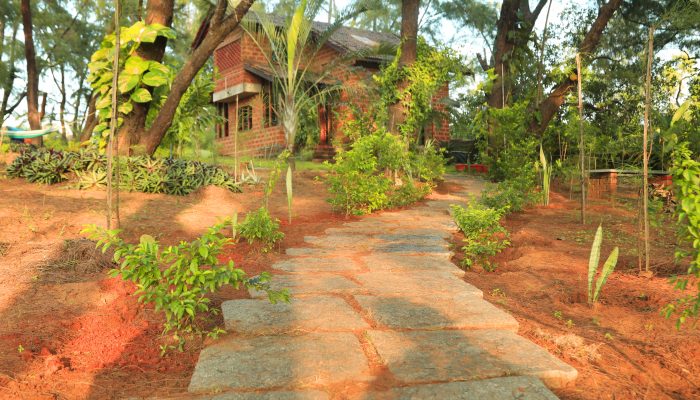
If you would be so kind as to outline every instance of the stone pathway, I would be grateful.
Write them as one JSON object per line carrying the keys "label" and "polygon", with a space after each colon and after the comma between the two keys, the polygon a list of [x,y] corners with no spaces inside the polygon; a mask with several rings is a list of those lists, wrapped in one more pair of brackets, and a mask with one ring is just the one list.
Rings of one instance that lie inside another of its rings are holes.
{"label": "stone pathway", "polygon": [[[324,235],[304,238],[309,247],[287,249],[288,258],[274,265],[274,286],[289,289],[293,296],[290,304],[270,304],[263,293],[251,293],[252,298],[223,302],[222,309],[229,336],[203,350],[190,383],[189,391],[204,398],[221,400],[258,399],[276,400],[317,399],[557,399],[547,387],[561,387],[575,380],[578,372],[533,343],[517,335],[518,323],[513,317],[484,300],[481,291],[461,279],[462,271],[450,262],[449,238],[456,228],[448,212],[450,204],[463,202],[469,192],[434,196],[432,201],[409,210],[382,213],[326,230]],[[472,186],[472,194],[480,188]]]}

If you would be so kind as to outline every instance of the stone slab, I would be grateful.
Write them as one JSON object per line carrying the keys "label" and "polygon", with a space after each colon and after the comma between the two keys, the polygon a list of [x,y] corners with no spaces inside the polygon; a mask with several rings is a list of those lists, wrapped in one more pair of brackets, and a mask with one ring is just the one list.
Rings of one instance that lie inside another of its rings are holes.
{"label": "stone slab", "polygon": [[333,249],[342,248],[351,248],[357,250],[367,250],[372,246],[381,242],[372,237],[366,237],[355,235],[328,235],[324,236],[304,236],[304,242],[323,248],[329,248]]}
{"label": "stone slab", "polygon": [[300,257],[281,261],[273,264],[271,268],[288,272],[330,272],[357,271],[361,270],[361,266],[350,258],[346,257]]}
{"label": "stone slab", "polygon": [[408,255],[385,253],[379,253],[360,257],[365,264],[370,272],[395,272],[418,271],[425,273],[432,271],[452,273],[458,276],[464,275],[464,272],[450,261],[440,257],[434,257],[427,255]]}
{"label": "stone slab", "polygon": [[350,333],[311,333],[300,336],[263,336],[252,338],[233,337],[228,340],[213,344],[202,350],[188,389],[192,393],[199,393],[226,390],[289,389],[311,384],[320,385],[328,385],[349,380],[360,381],[369,379],[368,363],[357,337]]}
{"label": "stone slab", "polygon": [[367,290],[368,294],[387,297],[397,296],[439,298],[452,298],[464,295],[483,296],[482,291],[472,285],[465,282],[451,273],[438,271],[432,272],[413,271],[409,272],[374,272],[357,274],[356,278],[361,284],[363,288]]}
{"label": "stone slab", "polygon": [[292,298],[289,303],[282,303],[272,304],[268,301],[263,299],[243,299],[226,301],[222,303],[223,316],[226,329],[244,335],[252,335],[279,334],[293,332],[324,331],[349,331],[369,328],[368,324],[364,322],[358,313],[349,306],[347,302],[340,298],[332,296],[311,296],[313,297]]}
{"label": "stone slab", "polygon": [[[362,288],[356,283],[343,276],[332,274],[302,274],[274,275],[270,284],[271,288],[275,290],[287,289],[292,296],[308,294],[349,294],[361,292]],[[252,298],[268,298],[267,293],[263,291],[258,291],[250,288],[249,292]]]}
{"label": "stone slab", "polygon": [[429,298],[358,296],[354,297],[372,319],[381,325],[393,329],[422,329],[426,330],[447,329],[503,329],[518,332],[518,323],[512,316],[479,297],[471,295],[462,295],[453,299],[443,298]]}
{"label": "stone slab", "polygon": [[303,248],[288,248],[285,250],[285,254],[291,256],[330,256],[335,252],[331,249],[325,248],[321,248],[305,247]]}
{"label": "stone slab", "polygon": [[263,392],[231,392],[225,393],[211,397],[206,397],[207,400],[325,400],[329,399],[329,395],[321,391],[307,390],[301,391],[285,391]]}
{"label": "stone slab", "polygon": [[411,400],[415,399],[428,400],[551,400],[559,399],[537,378],[524,376],[509,377],[497,378],[468,382],[455,382],[419,385],[415,386],[396,388],[387,391],[367,393],[358,396],[357,400]]}
{"label": "stone slab", "polygon": [[434,243],[425,244],[417,243],[394,242],[376,246],[373,249],[374,252],[383,253],[414,254],[427,254],[434,257],[438,257],[449,260],[452,256],[448,243],[442,241],[438,244]]}
{"label": "stone slab", "polygon": [[439,381],[465,381],[517,375],[528,375],[542,379],[548,386],[556,388],[566,386],[577,378],[577,370],[549,354],[546,350],[512,332],[504,330],[440,331],[422,331],[400,332],[368,330],[368,338],[374,345],[380,357],[398,380],[408,383],[423,383]]}

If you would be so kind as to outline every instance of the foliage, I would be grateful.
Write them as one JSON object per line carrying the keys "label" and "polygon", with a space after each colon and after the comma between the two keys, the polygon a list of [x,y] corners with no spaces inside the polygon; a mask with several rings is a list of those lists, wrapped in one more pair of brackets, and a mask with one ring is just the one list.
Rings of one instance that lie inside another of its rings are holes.
{"label": "foliage", "polygon": [[[200,334],[208,333],[198,324],[201,316],[215,313],[218,309],[209,307],[210,301],[207,295],[216,292],[226,285],[231,285],[236,288],[243,287],[266,291],[271,302],[288,301],[288,292],[271,290],[269,285],[270,275],[266,273],[249,278],[243,270],[235,268],[233,261],[222,264],[218,258],[226,246],[232,243],[231,239],[224,236],[221,231],[229,221],[225,221],[209,229],[205,234],[191,242],[182,242],[177,245],[164,247],[150,235],[142,235],[138,244],[125,243],[119,236],[119,230],[108,230],[92,225],[87,227],[83,232],[105,251],[110,248],[114,248],[114,259],[120,266],[110,274],[135,283],[140,302],[154,305],[156,310],[164,312],[166,319],[163,334],[172,332],[173,339],[177,342],[178,348],[182,350],[187,334]],[[161,348],[164,352],[172,346],[165,346]]]}
{"label": "foliage", "polygon": [[262,251],[269,252],[277,242],[283,239],[285,235],[279,229],[280,224],[278,219],[273,219],[270,215],[267,207],[262,207],[257,210],[247,214],[243,222],[237,225],[236,232],[243,238],[247,240],[249,244],[259,241],[263,244]]}
{"label": "foliage", "polygon": [[[118,110],[120,116],[128,115],[133,109],[135,103],[148,103],[153,100],[152,89],[169,84],[172,78],[172,72],[170,68],[159,62],[146,60],[138,56],[137,51],[142,43],[153,43],[160,37],[172,39],[176,36],[173,30],[160,24],[147,24],[142,21],[138,21],[129,27],[120,27],[119,75],[118,80],[119,106]],[[102,132],[105,137],[106,131],[110,125],[112,96],[112,80],[115,72],[113,68],[116,38],[113,33],[106,36],[102,42],[100,48],[92,56],[88,66],[90,73],[87,79],[98,96],[96,108],[100,123],[95,127],[94,132],[98,133]],[[121,125],[121,117],[118,122]]]}
{"label": "foliage", "polygon": [[603,237],[603,232],[602,225],[599,225],[594,238],[589,258],[588,275],[588,288],[587,292],[588,296],[588,303],[593,304],[597,302],[602,288],[609,276],[613,271],[617,263],[619,251],[619,247],[615,247],[608,257],[602,268],[596,283],[594,291],[593,282],[597,273]]}
{"label": "foliage", "polygon": [[[388,114],[389,106],[400,102],[404,111],[405,119],[398,127],[398,131],[407,137],[415,137],[416,133],[435,115],[434,103],[433,99],[437,91],[460,76],[461,62],[456,52],[448,48],[439,49],[433,46],[428,45],[425,40],[419,37],[417,59],[410,66],[399,68],[400,50],[393,61],[382,69],[381,73],[374,76],[374,80],[379,85],[380,97],[378,112],[378,118],[383,121],[390,122]],[[400,81],[406,84],[399,85]]]}
{"label": "foliage", "polygon": [[461,264],[467,268],[471,269],[475,263],[480,264],[485,271],[494,271],[497,266],[488,259],[497,254],[510,244],[508,231],[501,225],[500,221],[504,214],[504,210],[487,207],[475,201],[471,201],[466,208],[456,205],[452,205],[452,215],[459,229],[465,236],[463,249],[465,256]]}
{"label": "foliage", "polygon": [[[688,274],[700,279],[700,161],[693,159],[687,143],[679,144],[673,154],[674,164],[672,169],[673,175],[673,182],[677,199],[677,215],[678,237],[681,243],[676,252],[677,261],[689,260]],[[700,280],[699,280],[696,294],[683,297],[677,300],[676,304],[668,304],[664,310],[667,317],[679,312],[678,327],[689,317],[696,317],[700,310]],[[673,278],[676,289],[685,290],[689,282],[688,278]],[[684,247],[690,249],[685,251]]]}
{"label": "foliage", "polygon": [[550,162],[548,162],[543,150],[540,146],[540,166],[542,169],[541,182],[542,180],[542,193],[543,205],[548,206],[550,199],[550,189],[553,167]]}
{"label": "foliage", "polygon": [[482,193],[481,202],[488,207],[503,211],[505,213],[522,211],[525,206],[536,203],[541,195],[534,191],[534,174],[522,175],[494,184],[489,185]]}
{"label": "foliage", "polygon": [[446,160],[443,154],[443,150],[439,148],[433,140],[428,140],[423,147],[418,149],[410,154],[411,164],[411,174],[415,177],[426,182],[435,182],[441,180],[445,172],[445,166]]}
{"label": "foliage", "polygon": [[[336,162],[331,168],[331,172],[326,179],[332,196],[329,200],[333,207],[348,214],[359,215],[394,206],[406,205],[423,198],[429,191],[432,180],[423,183],[415,181],[416,171],[421,171],[425,178],[436,179],[445,166],[438,160],[439,154],[429,148],[422,154],[412,154],[403,139],[381,129],[370,135],[361,137],[354,142],[350,150],[339,152],[336,156]],[[435,167],[435,171],[425,171],[429,167]]]}
{"label": "foliage", "polygon": [[[119,183],[121,189],[151,193],[162,193],[174,195],[186,195],[204,186],[214,185],[233,191],[240,191],[240,186],[235,179],[221,168],[200,162],[175,159],[157,159],[146,156],[120,157]],[[19,155],[7,169],[8,176],[24,178],[31,182],[53,184],[67,180],[74,173],[78,188],[82,189],[105,186],[106,182],[106,158],[98,152],[84,149],[78,152],[50,150],[44,148],[22,147]]]}
{"label": "foliage", "polygon": [[[172,124],[163,140],[162,146],[174,145],[177,156],[182,158],[183,152],[183,147],[187,145],[194,146],[197,150],[204,145],[213,144],[215,133],[215,127],[217,123],[222,123],[223,119],[218,113],[211,101],[215,86],[214,74],[209,70],[203,68],[195,77],[182,97],[173,119]],[[150,107],[149,112],[149,125],[155,117],[160,107]],[[164,96],[161,100],[165,100]]]}
{"label": "foliage", "polygon": [[74,154],[66,152],[41,149],[42,150],[29,151],[30,148],[25,148],[7,169],[7,173],[9,177],[13,177],[24,178],[33,183],[52,184],[58,183],[67,180],[70,172],[72,163],[74,159]]}

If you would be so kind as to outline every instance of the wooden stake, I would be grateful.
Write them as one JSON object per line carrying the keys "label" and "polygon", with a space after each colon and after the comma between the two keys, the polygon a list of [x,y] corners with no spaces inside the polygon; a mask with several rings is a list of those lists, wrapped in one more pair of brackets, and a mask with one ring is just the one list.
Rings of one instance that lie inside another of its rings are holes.
{"label": "wooden stake", "polygon": [[119,70],[120,34],[120,27],[119,16],[120,12],[119,5],[119,0],[114,0],[115,9],[114,14],[115,36],[115,45],[113,61],[112,98],[112,106],[111,113],[110,130],[108,138],[107,155],[107,212],[106,216],[107,229],[111,229],[112,225],[112,220],[113,206],[112,202],[113,198],[113,184],[112,180],[113,174],[113,162],[116,130],[118,122],[118,106],[117,102],[118,98],[117,93]]}
{"label": "wooden stake", "polygon": [[645,264],[645,272],[650,273],[650,241],[648,209],[648,167],[650,154],[649,147],[649,138],[651,103],[651,79],[653,59],[653,53],[654,25],[649,28],[647,61],[645,91],[645,107],[644,116],[643,139],[643,206],[644,242]]}
{"label": "wooden stake", "polygon": [[579,144],[580,150],[581,188],[581,220],[582,224],[586,224],[586,179],[585,156],[585,144],[584,140],[583,117],[582,89],[581,59],[580,54],[576,55],[577,74],[578,96],[579,126],[579,132],[580,140]]}

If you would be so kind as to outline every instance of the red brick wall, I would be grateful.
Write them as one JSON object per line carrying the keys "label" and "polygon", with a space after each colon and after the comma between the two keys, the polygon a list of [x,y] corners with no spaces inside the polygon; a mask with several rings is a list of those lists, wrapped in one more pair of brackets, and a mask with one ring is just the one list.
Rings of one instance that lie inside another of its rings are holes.
{"label": "red brick wall", "polygon": [[[438,121],[432,122],[430,127],[426,130],[433,139],[440,142],[447,142],[450,138],[450,132],[449,119],[446,115]],[[443,99],[449,98],[449,86],[446,84],[440,89],[436,93],[433,98],[433,109],[442,113],[446,113],[446,106],[443,102]]]}

